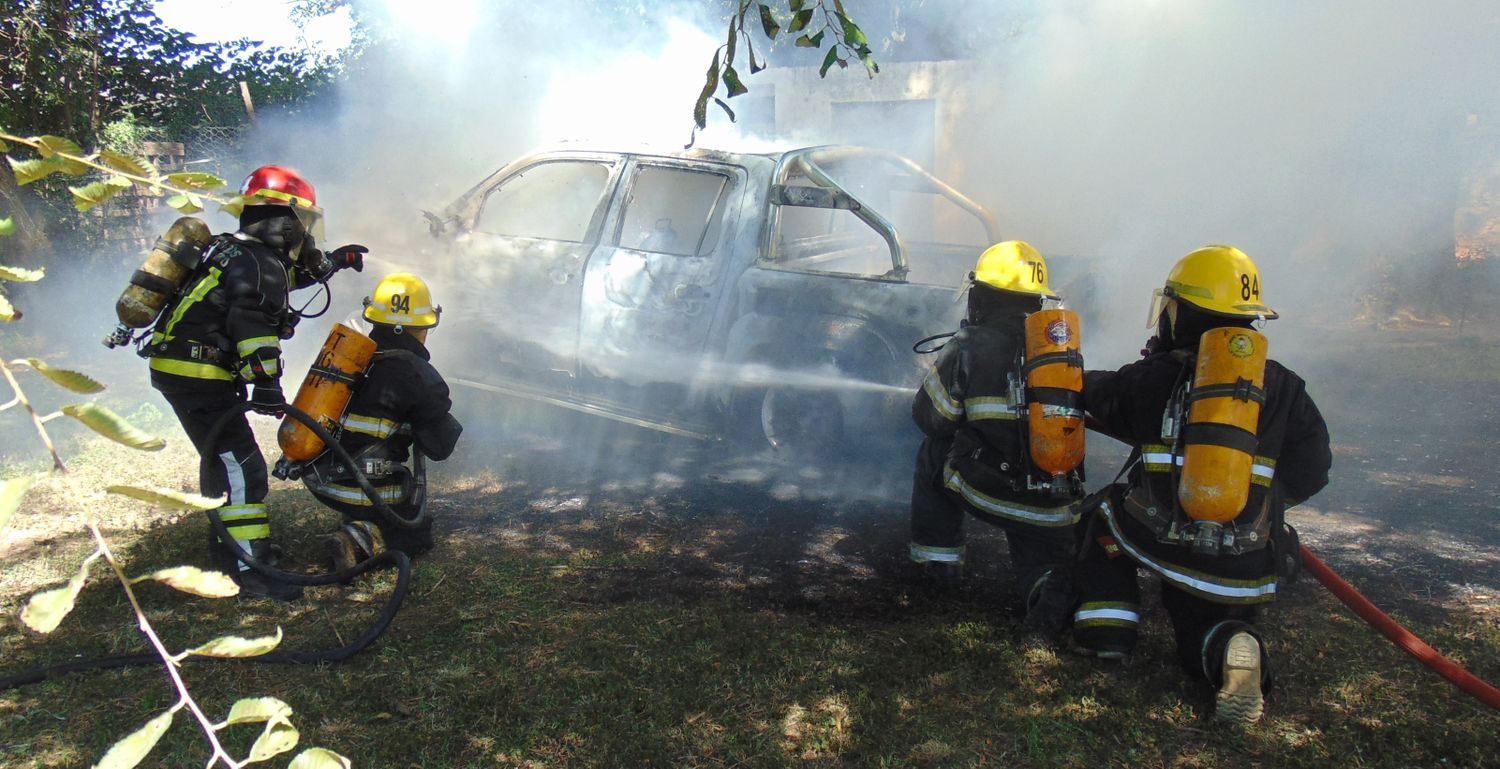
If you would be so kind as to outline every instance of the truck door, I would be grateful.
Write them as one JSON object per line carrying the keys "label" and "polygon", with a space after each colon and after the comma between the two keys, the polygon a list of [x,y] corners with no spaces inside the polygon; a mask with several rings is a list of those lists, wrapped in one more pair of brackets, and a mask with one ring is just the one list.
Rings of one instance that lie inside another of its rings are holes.
{"label": "truck door", "polygon": [[472,226],[458,241],[465,258],[459,287],[465,316],[491,335],[484,354],[525,370],[576,374],[580,300],[584,268],[598,243],[608,201],[624,159],[604,155],[598,158],[547,158],[528,165],[501,179],[485,195]]}
{"label": "truck door", "polygon": [[626,169],[627,186],[624,206],[587,269],[584,282],[580,355],[585,371],[631,384],[659,382],[686,383],[694,377],[728,277],[726,271],[748,174],[741,168],[700,162],[676,162],[663,158],[638,158]]}

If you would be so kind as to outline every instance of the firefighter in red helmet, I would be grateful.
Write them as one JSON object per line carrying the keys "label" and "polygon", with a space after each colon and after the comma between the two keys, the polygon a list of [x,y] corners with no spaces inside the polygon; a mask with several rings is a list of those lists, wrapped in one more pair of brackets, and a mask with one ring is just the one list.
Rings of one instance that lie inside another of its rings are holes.
{"label": "firefighter in red helmet", "polygon": [[[214,236],[202,251],[196,268],[173,303],[164,309],[142,354],[149,358],[152,385],[163,394],[199,453],[211,450],[215,456],[200,474],[200,491],[210,497],[228,496],[218,513],[233,539],[257,560],[274,563],[265,499],[268,490],[267,465],[244,414],[230,420],[215,441],[211,428],[227,412],[240,408],[247,400],[256,413],[281,415],[286,405],[281,386],[281,340],[291,337],[299,317],[289,304],[289,291],[325,281],[344,267],[362,270],[365,246],[346,245],[325,253],[315,245],[322,232],[322,214],[313,185],[289,168],[268,164],[251,173],[225,209],[240,218],[237,231]],[[210,551],[214,565],[234,577],[244,595],[288,600],[299,597],[302,588],[266,579],[236,558],[231,548],[210,532]]]}

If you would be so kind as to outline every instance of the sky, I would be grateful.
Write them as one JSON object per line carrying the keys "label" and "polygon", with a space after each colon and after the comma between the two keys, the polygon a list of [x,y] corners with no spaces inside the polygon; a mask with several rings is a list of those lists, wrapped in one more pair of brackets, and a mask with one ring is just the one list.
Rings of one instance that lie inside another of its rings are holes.
{"label": "sky", "polygon": [[291,3],[284,0],[159,0],[155,6],[156,13],[164,22],[195,37],[201,42],[218,42],[246,38],[281,47],[306,48],[332,53],[347,45],[350,39],[350,20],[347,8],[300,25],[290,18]]}

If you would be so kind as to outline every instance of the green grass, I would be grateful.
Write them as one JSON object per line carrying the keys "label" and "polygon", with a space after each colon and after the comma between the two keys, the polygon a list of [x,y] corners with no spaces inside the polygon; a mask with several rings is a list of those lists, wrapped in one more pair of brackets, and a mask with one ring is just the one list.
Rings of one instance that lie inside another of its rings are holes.
{"label": "green grass", "polygon": [[[416,564],[412,592],[390,631],[368,651],[340,665],[299,667],[235,662],[187,665],[184,674],[206,711],[219,718],[239,696],[275,696],[292,705],[303,742],[341,752],[362,767],[1204,767],[1493,767],[1500,719],[1377,636],[1308,577],[1290,588],[1264,615],[1278,681],[1262,724],[1242,733],[1209,721],[1212,693],[1179,671],[1169,630],[1149,582],[1146,621],[1137,655],[1127,666],[1086,660],[1023,639],[1010,612],[1003,542],[991,531],[970,527],[974,573],[959,596],[939,595],[902,581],[905,509],[774,499],[761,490],[726,483],[680,494],[574,490],[562,479],[503,477],[475,455],[467,469],[443,466],[436,482],[445,500],[437,550]],[[21,629],[14,615],[27,594],[59,582],[89,549],[77,529],[85,512],[96,516],[135,573],[182,562],[203,564],[204,522],[196,516],[159,512],[87,491],[124,476],[143,484],[188,487],[193,470],[181,440],[150,461],[106,443],[89,444],[75,457],[72,481],[45,480],[12,525],[26,536],[9,551],[0,587],[0,669],[145,650],[120,591],[96,571],[74,614],[49,638]],[[175,696],[160,668],[82,673],[0,694],[0,767],[90,766],[118,739],[170,704]],[[346,587],[314,588],[294,606],[195,599],[153,584],[140,587],[151,618],[174,649],[223,633],[260,635],[282,626],[287,650],[325,649],[359,634],[378,612],[395,578],[385,571]],[[1399,575],[1365,571],[1353,581],[1401,599],[1391,609],[1419,635],[1490,682],[1500,682],[1500,606],[1452,595],[1436,603],[1403,592]],[[338,520],[293,486],[279,486],[272,496],[277,538],[301,564],[320,560],[316,538]],[[183,714],[144,766],[194,766],[207,758],[202,737]],[[1389,362],[1401,370],[1430,370],[1425,357]],[[257,732],[244,726],[230,734],[243,752]]]}

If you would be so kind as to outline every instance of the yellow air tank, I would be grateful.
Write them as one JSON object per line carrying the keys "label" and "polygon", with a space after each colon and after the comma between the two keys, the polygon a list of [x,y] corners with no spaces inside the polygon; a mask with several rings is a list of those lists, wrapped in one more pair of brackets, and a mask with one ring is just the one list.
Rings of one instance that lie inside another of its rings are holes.
{"label": "yellow air tank", "polygon": [[1268,343],[1264,336],[1248,328],[1228,327],[1210,330],[1201,337],[1185,427],[1183,431],[1184,457],[1178,489],[1179,502],[1191,518],[1198,520],[1224,522],[1236,519],[1247,503],[1257,437],[1258,419],[1265,399],[1264,376]]}
{"label": "yellow air tank", "polygon": [[[335,324],[297,393],[292,405],[310,416],[326,429],[334,430],[342,418],[358,379],[366,370],[376,350],[376,343],[365,335],[343,324]],[[278,429],[278,443],[285,457],[294,462],[312,460],[323,452],[326,444],[309,428],[288,414]]]}
{"label": "yellow air tank", "polygon": [[123,326],[136,329],[148,327],[155,321],[165,305],[174,297],[197,266],[203,249],[210,242],[212,235],[205,223],[194,217],[180,217],[157,242],[145,261],[132,276],[130,283],[117,301],[117,317]]}
{"label": "yellow air tank", "polygon": [[1027,416],[1031,457],[1036,468],[1055,477],[1071,472],[1083,461],[1085,450],[1084,416],[1080,401],[1083,381],[1083,362],[1080,352],[1079,317],[1073,310],[1049,309],[1030,314],[1025,321],[1025,350],[1027,389]]}

